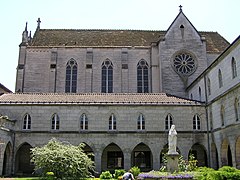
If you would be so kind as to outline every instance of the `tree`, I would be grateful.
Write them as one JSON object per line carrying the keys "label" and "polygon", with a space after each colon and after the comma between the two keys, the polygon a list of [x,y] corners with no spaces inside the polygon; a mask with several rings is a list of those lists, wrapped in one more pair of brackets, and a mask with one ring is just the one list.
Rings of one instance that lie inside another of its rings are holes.
{"label": "tree", "polygon": [[77,179],[82,178],[89,177],[94,170],[94,163],[89,156],[84,153],[83,149],[85,145],[82,143],[77,146],[74,146],[69,143],[65,142],[61,142],[53,138],[45,146],[41,147],[36,147],[31,149],[32,155],[31,161],[35,164],[35,170],[40,170],[41,174],[45,176],[47,172],[53,172],[55,177],[63,179]]}

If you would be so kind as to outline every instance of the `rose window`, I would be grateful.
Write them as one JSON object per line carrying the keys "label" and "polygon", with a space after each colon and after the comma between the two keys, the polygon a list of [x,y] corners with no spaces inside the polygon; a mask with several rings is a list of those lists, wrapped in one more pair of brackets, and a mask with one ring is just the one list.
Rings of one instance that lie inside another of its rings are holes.
{"label": "rose window", "polygon": [[175,56],[173,60],[173,66],[177,73],[184,75],[191,75],[196,69],[196,64],[195,60],[190,54],[184,53],[180,53],[176,55]]}

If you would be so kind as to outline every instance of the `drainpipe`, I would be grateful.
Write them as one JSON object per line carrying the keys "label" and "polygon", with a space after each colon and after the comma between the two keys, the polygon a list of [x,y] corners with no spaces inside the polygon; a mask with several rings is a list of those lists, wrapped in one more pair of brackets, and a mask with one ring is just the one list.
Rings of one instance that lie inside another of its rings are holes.
{"label": "drainpipe", "polygon": [[15,159],[14,157],[15,153],[15,131],[12,131],[13,135],[12,141],[13,141],[12,155],[11,160],[12,164],[11,165],[11,175],[13,176],[15,173],[15,167],[14,169]]}
{"label": "drainpipe", "polygon": [[207,91],[206,76],[205,74],[204,76],[204,80],[205,96],[205,112],[206,116],[207,130],[207,144],[208,148],[207,146],[208,152],[207,154],[208,158],[208,163],[209,167],[211,167],[211,163],[210,158],[211,158],[210,147],[210,139],[209,128],[209,124],[208,111],[207,107],[208,103]]}

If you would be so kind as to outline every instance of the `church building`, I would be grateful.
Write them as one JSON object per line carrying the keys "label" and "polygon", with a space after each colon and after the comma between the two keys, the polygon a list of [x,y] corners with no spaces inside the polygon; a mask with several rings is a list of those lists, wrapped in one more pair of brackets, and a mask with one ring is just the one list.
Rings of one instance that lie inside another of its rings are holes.
{"label": "church building", "polygon": [[168,133],[171,125],[175,124],[177,132],[177,150],[186,160],[191,153],[196,157],[199,166],[208,166],[216,169],[227,164],[240,169],[240,41],[240,36],[231,44],[219,34],[215,32],[198,31],[183,12],[180,5],[180,11],[166,31],[146,30],[108,30],[86,29],[41,29],[41,20],[37,20],[37,28],[33,36],[28,32],[27,25],[22,35],[22,41],[19,47],[19,56],[17,69],[15,93],[6,93],[0,96],[0,175],[15,175],[32,174],[35,165],[30,161],[32,147],[43,146],[52,138],[56,138],[61,141],[66,141],[74,145],[85,143],[84,151],[93,153],[97,173],[107,170],[126,169],[137,166],[143,171],[158,170],[163,164],[163,156],[168,150]]}

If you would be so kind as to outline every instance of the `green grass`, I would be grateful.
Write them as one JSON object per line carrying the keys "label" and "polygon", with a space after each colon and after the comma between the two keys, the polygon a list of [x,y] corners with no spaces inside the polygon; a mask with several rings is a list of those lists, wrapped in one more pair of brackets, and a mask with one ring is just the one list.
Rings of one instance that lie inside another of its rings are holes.
{"label": "green grass", "polygon": [[0,179],[4,180],[5,179],[18,180],[37,180],[41,178],[35,177],[26,177],[24,178],[0,178]]}
{"label": "green grass", "polygon": [[[15,180],[38,180],[41,178],[37,177],[27,177],[23,178],[0,178],[0,180],[8,179]],[[99,180],[99,178],[87,178],[89,179],[85,179],[88,180]]]}

